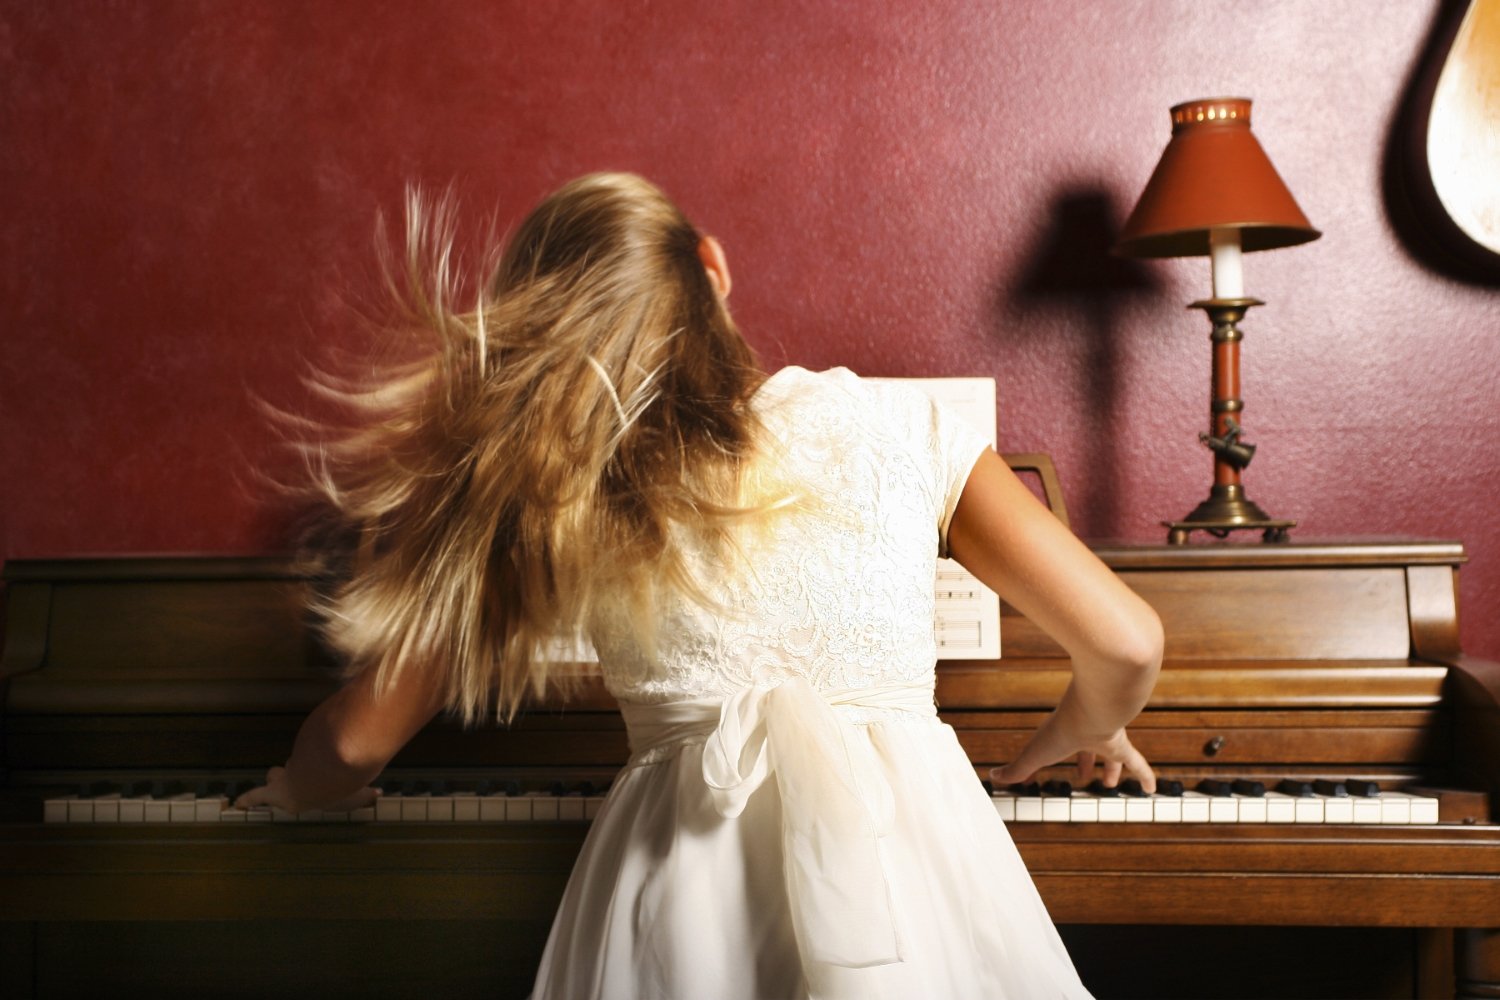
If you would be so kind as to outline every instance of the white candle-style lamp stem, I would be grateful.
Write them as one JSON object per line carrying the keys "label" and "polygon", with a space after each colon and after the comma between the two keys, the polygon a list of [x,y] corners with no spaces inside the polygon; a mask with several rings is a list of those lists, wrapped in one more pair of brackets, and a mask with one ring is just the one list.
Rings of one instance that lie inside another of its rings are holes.
{"label": "white candle-style lamp stem", "polygon": [[1212,288],[1214,299],[1237,299],[1244,296],[1243,259],[1239,229],[1224,227],[1211,230],[1209,236]]}

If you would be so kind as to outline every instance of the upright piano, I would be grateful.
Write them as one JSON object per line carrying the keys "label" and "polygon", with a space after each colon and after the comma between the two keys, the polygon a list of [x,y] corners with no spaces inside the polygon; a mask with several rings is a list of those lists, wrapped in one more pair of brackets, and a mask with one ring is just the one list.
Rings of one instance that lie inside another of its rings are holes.
{"label": "upright piano", "polygon": [[[525,996],[554,909],[598,798],[628,754],[622,722],[606,694],[588,680],[568,706],[537,705],[512,727],[466,732],[442,720],[425,729],[391,764],[382,814],[220,820],[218,803],[285,757],[302,716],[336,685],[336,670],[303,617],[308,580],[281,558],[200,558],[10,561],[0,707],[0,996],[49,997],[123,989],[219,995]],[[1500,997],[1500,665],[1464,655],[1458,640],[1458,572],[1465,554],[1456,542],[1369,540],[1268,545],[1098,546],[1095,551],[1163,616],[1167,666],[1132,736],[1161,774],[1193,790],[1204,780],[1373,787],[1394,801],[1413,787],[1437,812],[1369,822],[1273,822],[1246,806],[1244,822],[1011,822],[1010,829],[1089,986],[1101,996]],[[940,713],[958,732],[980,779],[1016,752],[1067,683],[1063,651],[1016,611],[1003,608],[1003,660],[942,663],[937,674]],[[1076,803],[1087,794],[1052,785],[1049,794]],[[1066,781],[1065,766],[1041,778]]]}

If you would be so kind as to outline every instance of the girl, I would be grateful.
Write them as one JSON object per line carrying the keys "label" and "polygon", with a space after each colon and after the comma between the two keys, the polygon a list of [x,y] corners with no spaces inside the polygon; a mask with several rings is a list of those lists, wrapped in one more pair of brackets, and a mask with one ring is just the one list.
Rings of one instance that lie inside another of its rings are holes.
{"label": "girl", "polygon": [[[731,276],[720,244],[698,232],[661,192],[635,175],[601,174],[575,180],[545,200],[516,231],[476,309],[460,316],[450,308],[443,271],[406,289],[414,326],[437,336],[437,350],[363,400],[371,414],[360,432],[328,449],[321,480],[330,499],[364,533],[359,569],[329,606],[330,633],[357,673],[304,723],[287,764],[237,803],[296,809],[348,806],[411,736],[444,707],[473,723],[493,709],[506,720],[548,677],[539,650],[555,637],[587,632],[628,727],[633,752],[594,822],[560,907],[536,982],[536,998],[1087,997],[1009,837],[934,704],[933,561],[949,553],[1057,639],[1072,656],[1073,680],[1059,705],[997,781],[1017,781],[1068,756],[1114,785],[1125,771],[1154,789],[1153,774],[1122,728],[1143,706],[1159,667],[1162,638],[1157,617],[1054,519],[973,432],[913,390],[865,382],[845,370],[761,372],[725,308]],[[409,232],[409,274],[447,255],[442,237],[419,225]]]}

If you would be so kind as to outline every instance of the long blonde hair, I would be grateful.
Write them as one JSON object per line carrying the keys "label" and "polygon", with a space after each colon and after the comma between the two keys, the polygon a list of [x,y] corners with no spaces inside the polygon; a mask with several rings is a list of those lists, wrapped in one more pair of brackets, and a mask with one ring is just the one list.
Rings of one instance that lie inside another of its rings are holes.
{"label": "long blonde hair", "polygon": [[373,666],[381,692],[408,668],[442,671],[447,708],[471,724],[493,709],[509,720],[529,690],[540,693],[547,681],[547,660],[537,654],[552,639],[577,633],[606,594],[627,595],[643,613],[669,590],[701,597],[684,558],[683,538],[725,540],[729,523],[744,513],[737,488],[762,432],[749,400],[765,377],[713,288],[698,254],[701,235],[662,191],[635,175],[614,173],[583,176],[547,197],[515,231],[473,310],[454,309],[453,210],[409,196],[405,256],[384,272],[401,306],[397,328],[427,346],[420,359],[370,381],[322,380],[323,389],[357,409],[350,432],[316,447],[317,487],[361,539],[352,575],[325,600],[326,634],[356,671]]}

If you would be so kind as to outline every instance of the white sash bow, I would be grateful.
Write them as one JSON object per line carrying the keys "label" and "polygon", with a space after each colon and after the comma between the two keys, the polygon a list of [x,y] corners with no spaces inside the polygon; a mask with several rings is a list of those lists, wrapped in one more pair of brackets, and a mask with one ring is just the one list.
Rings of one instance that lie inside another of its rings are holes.
{"label": "white sash bow", "polygon": [[804,678],[794,676],[771,688],[744,687],[724,701],[698,700],[653,705],[621,704],[635,755],[705,736],[701,769],[717,811],[727,819],[740,815],[751,795],[773,774],[782,800],[782,836],[787,890],[796,936],[804,961],[853,968],[890,964],[902,960],[879,841],[889,830],[893,816],[892,795],[868,738],[838,716],[837,706],[905,711],[927,717],[936,716],[930,683],[816,691]]}

